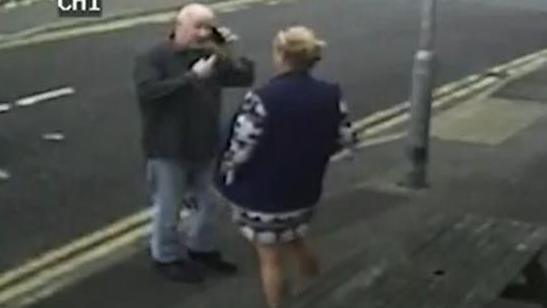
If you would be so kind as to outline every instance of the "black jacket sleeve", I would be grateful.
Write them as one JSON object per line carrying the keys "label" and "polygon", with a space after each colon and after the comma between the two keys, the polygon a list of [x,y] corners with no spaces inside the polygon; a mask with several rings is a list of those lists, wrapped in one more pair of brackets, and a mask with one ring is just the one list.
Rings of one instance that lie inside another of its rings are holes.
{"label": "black jacket sleeve", "polygon": [[226,59],[219,63],[218,74],[218,79],[221,86],[226,87],[246,87],[250,86],[254,82],[255,74],[255,67],[254,62],[246,58],[239,58],[235,59]]}
{"label": "black jacket sleeve", "polygon": [[172,94],[177,91],[185,91],[189,90],[196,79],[195,75],[189,70],[185,72],[183,71],[180,76],[172,78],[164,78],[158,57],[154,52],[150,52],[137,57],[136,64],[134,70],[134,80],[136,85],[137,93],[140,99],[144,101],[150,101],[159,99]]}

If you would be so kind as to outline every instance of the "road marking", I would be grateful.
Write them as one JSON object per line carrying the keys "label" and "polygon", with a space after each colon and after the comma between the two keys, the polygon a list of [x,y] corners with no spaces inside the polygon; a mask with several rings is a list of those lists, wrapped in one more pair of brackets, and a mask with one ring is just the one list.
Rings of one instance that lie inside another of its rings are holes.
{"label": "road marking", "polygon": [[11,177],[11,175],[7,170],[3,169],[0,168],[0,181],[6,181],[10,179]]}
{"label": "road marking", "polygon": [[11,104],[6,103],[2,103],[1,105],[0,103],[0,113],[4,113],[10,111],[12,108]]}
{"label": "road marking", "polygon": [[[59,24],[60,28],[71,27],[67,29],[48,30],[52,25],[28,29],[18,33],[4,36],[4,42],[0,42],[0,50],[24,46],[41,43],[56,41],[83,36],[84,35],[96,34],[125,29],[147,24],[162,24],[174,21],[177,12],[174,10],[167,12],[150,14],[136,17],[124,18],[108,21],[104,21],[98,24],[69,23]],[[214,3],[210,5],[212,9],[221,13],[226,13],[250,8],[250,5],[266,2],[268,0],[231,0],[227,1]]]}
{"label": "road marking", "polygon": [[359,150],[370,147],[377,146],[392,142],[399,140],[403,138],[407,135],[406,132],[400,132],[384,136],[366,139],[361,142],[357,144],[354,151],[352,151],[345,149],[338,153],[332,157],[331,162],[337,162],[345,159],[350,158],[356,154],[355,150]]}
{"label": "road marking", "polygon": [[74,94],[75,92],[74,88],[70,87],[65,87],[58,89],[49,91],[22,98],[14,102],[14,105],[21,107],[25,107],[37,104],[38,103],[58,98],[65,96]]}
{"label": "road marking", "polygon": [[10,285],[15,283],[45,268],[52,266],[52,264],[67,259],[81,251],[97,245],[102,242],[138,225],[144,224],[149,220],[150,216],[149,210],[143,210],[118,221],[104,229],[98,230],[59,249],[54,250],[43,255],[31,261],[16,269],[3,273],[0,277],[0,290],[2,290]]}
{"label": "road marking", "polygon": [[[77,270],[86,265],[106,257],[116,251],[139,241],[149,233],[149,226],[143,226],[122,235],[93,249],[78,255],[64,262],[40,272],[36,276],[0,293],[0,304],[9,304],[10,307],[23,307],[34,303],[53,294],[57,291],[73,283],[81,278]],[[39,292],[35,293],[30,296],[28,294],[39,289]],[[21,297],[25,295],[21,300],[14,300]]]}
{"label": "road marking", "polygon": [[0,13],[6,13],[12,10],[22,6],[28,6],[35,3],[41,1],[45,1],[43,0],[15,0],[4,3],[3,5],[0,5]]}
{"label": "road marking", "polygon": [[17,7],[17,3],[13,2],[9,2],[3,5],[3,9],[8,10],[10,10],[16,7]]}
{"label": "road marking", "polygon": [[[31,261],[19,268],[10,271],[0,276],[0,306],[22,296],[26,298],[39,300],[76,281],[78,277],[68,275],[94,262],[147,236],[151,214],[151,210],[144,210],[117,222],[104,229],[95,232],[64,247],[52,251],[37,259]],[[547,61],[547,49],[494,68],[498,72],[507,72],[509,77],[501,82],[499,78],[474,75],[440,88],[435,93],[444,92],[448,93],[433,102],[434,109],[443,109],[455,100],[463,99],[476,92],[495,86],[501,86],[509,81],[523,76],[543,66]],[[387,110],[397,110],[399,114],[393,117],[393,111],[381,111],[362,119],[360,123],[375,123],[379,118],[383,121],[378,124],[363,125],[359,131],[360,136],[368,139],[360,143],[358,148],[364,148],[398,140],[405,136],[405,132],[399,132],[391,135],[380,137],[374,137],[380,133],[386,131],[408,120],[409,116],[403,107],[404,103]],[[477,81],[473,84],[461,87],[468,81]],[[386,114],[390,114],[391,118],[385,118]],[[338,162],[343,157],[334,159]],[[67,278],[66,274],[73,278]]]}
{"label": "road marking", "polygon": [[[433,94],[434,99],[439,101],[432,106],[435,108],[443,107],[446,103],[466,96],[493,86],[497,83],[502,84],[527,73],[534,70],[546,62],[547,54],[547,49],[539,51],[491,68],[480,74],[474,74],[464,78],[447,84],[436,89]],[[408,116],[402,115],[410,110],[410,103],[406,101],[389,108],[375,113],[353,123],[356,130],[361,131],[376,125],[381,122],[384,122],[383,126],[387,127],[385,122],[390,121],[393,125],[402,121],[406,121]],[[507,76],[505,79],[491,76],[493,74],[503,76]],[[391,119],[399,117],[399,120],[391,120]],[[381,131],[380,126],[375,129]]]}
{"label": "road marking", "polygon": [[50,132],[42,134],[42,139],[47,141],[54,142],[60,142],[66,139],[66,135],[62,133],[57,131],[55,132]]}
{"label": "road marking", "polygon": [[24,0],[20,2],[20,5],[23,6],[28,6],[36,2],[32,0]]}
{"label": "road marking", "polygon": [[249,8],[249,3],[238,3],[240,4],[236,4],[228,6],[220,7],[216,9],[217,12],[222,13],[229,13],[244,10]]}
{"label": "road marking", "polygon": [[[458,81],[450,83],[437,89],[434,96],[436,99],[432,103],[433,111],[441,110],[447,108],[453,104],[482,91],[501,87],[512,80],[517,79],[540,68],[547,63],[547,49],[545,49],[527,56],[493,68],[480,75],[473,75]],[[407,102],[403,102],[395,106],[373,114],[355,122],[355,127],[361,137],[369,137],[385,131],[403,123],[410,119],[410,115],[408,112],[411,105]],[[496,77],[492,77],[487,74],[495,70],[496,73],[505,72],[508,78],[502,79]]]}
{"label": "road marking", "polygon": [[[49,252],[35,260],[29,262],[17,269],[5,273],[0,276],[0,306],[7,304],[11,307],[23,307],[34,303],[55,293],[65,287],[81,279],[83,275],[76,270],[97,262],[116,251],[137,243],[149,235],[150,231],[150,221],[153,213],[151,209],[146,209],[118,221],[105,228],[83,237],[59,249]],[[181,220],[190,216],[190,210],[182,210],[180,216]]]}
{"label": "road marking", "polygon": [[401,139],[406,136],[406,132],[398,132],[400,133],[396,133],[380,137],[367,139],[363,141],[356,146],[357,149],[361,149],[369,147],[376,146],[395,141]]}

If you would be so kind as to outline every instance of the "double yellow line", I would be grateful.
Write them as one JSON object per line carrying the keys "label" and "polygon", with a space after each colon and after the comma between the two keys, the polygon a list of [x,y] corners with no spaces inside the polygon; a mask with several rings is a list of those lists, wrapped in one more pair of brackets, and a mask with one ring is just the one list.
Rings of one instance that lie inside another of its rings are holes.
{"label": "double yellow line", "polygon": [[[144,210],[120,220],[107,227],[45,254],[28,262],[22,266],[4,273],[0,275],[0,306],[21,307],[38,301],[75,282],[87,274],[91,274],[100,261],[113,255],[118,255],[125,249],[128,255],[141,248],[138,244],[149,234],[151,210]],[[493,68],[481,74],[476,74],[438,88],[435,92],[433,106],[435,113],[445,109],[460,101],[487,90],[501,86],[510,81],[521,77],[538,69],[547,63],[547,49],[546,49]],[[366,117],[354,123],[362,142],[359,147],[372,146],[396,140],[404,137],[404,132],[399,132],[386,136],[379,135],[394,128],[408,120],[409,102],[405,102]],[[346,154],[342,153],[333,159],[340,160]]]}
{"label": "double yellow line", "polygon": [[[480,74],[475,74],[454,82],[449,83],[436,89],[433,95],[432,109],[434,114],[441,112],[464,100],[477,94],[495,90],[502,87],[509,82],[520,78],[540,68],[547,63],[547,49],[545,49],[522,57],[501,65],[496,66]],[[409,108],[410,110],[410,103],[405,101],[387,109],[377,112],[353,123],[361,141],[357,148],[364,148],[383,144],[401,139],[405,137],[406,133],[398,128],[410,119]],[[349,151],[344,151],[335,155],[334,160],[338,160],[350,155]],[[390,134],[385,135],[385,132],[396,130]]]}
{"label": "double yellow line", "polygon": [[[72,242],[65,246],[47,253],[17,268],[4,273],[0,277],[0,306],[9,304],[10,307],[24,306],[50,294],[70,283],[70,279],[66,279],[70,273],[83,266],[104,257],[121,248],[142,239],[147,234],[150,217],[150,210],[144,210],[116,222],[104,229],[95,232]],[[32,294],[36,291],[42,290],[42,294]],[[47,290],[43,289],[47,286]]]}

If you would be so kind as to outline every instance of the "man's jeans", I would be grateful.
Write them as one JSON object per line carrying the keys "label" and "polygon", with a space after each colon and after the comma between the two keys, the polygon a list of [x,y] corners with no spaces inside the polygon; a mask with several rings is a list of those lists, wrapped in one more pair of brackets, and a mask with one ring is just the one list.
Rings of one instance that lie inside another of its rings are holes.
{"label": "man's jeans", "polygon": [[[212,178],[213,166],[212,162],[199,164],[160,159],[151,159],[147,161],[147,180],[151,198],[154,208],[152,222],[151,251],[153,259],[160,262],[170,262],[187,257],[185,247],[194,251],[207,252],[215,249],[215,240],[218,209],[212,193]],[[183,244],[179,231],[180,215],[181,210],[185,204],[193,208],[190,215],[186,243]]]}

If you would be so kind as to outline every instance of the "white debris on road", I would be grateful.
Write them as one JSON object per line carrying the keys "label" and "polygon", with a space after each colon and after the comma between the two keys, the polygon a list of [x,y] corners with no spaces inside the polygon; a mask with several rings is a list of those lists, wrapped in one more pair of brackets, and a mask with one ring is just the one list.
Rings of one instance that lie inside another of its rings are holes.
{"label": "white debris on road", "polygon": [[65,135],[59,132],[50,132],[48,133],[44,133],[42,136],[43,139],[49,141],[61,141],[65,140]]}
{"label": "white debris on road", "polygon": [[3,169],[0,168],[0,181],[6,181],[10,179],[11,177],[11,175],[7,170]]}
{"label": "white debris on road", "polygon": [[12,108],[10,104],[2,103],[0,103],[0,113],[4,113],[9,111]]}

